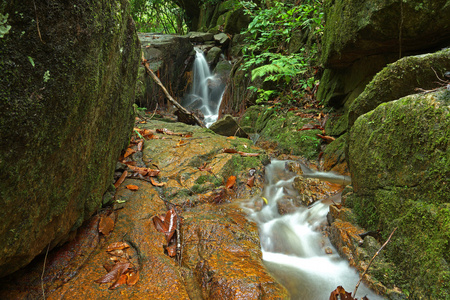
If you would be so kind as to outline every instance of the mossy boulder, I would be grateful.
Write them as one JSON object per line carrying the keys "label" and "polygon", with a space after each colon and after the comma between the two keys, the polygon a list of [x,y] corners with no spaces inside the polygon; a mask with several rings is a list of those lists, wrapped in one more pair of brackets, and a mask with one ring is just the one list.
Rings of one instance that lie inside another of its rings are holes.
{"label": "mossy boulder", "polygon": [[257,143],[262,145],[266,143],[276,145],[277,151],[281,154],[301,155],[310,159],[318,157],[321,140],[315,134],[322,134],[319,129],[307,130],[300,130],[305,125],[311,122],[311,119],[299,117],[292,111],[287,112],[279,111],[262,106],[253,106],[247,109],[240,122],[240,126],[248,133],[253,133],[253,138]]}
{"label": "mossy boulder", "polygon": [[139,44],[132,19],[129,14],[129,2],[124,0],[101,2],[72,1],[53,1],[51,6],[38,1],[4,2],[0,5],[0,14],[9,14],[8,23],[11,27],[9,33],[0,39],[0,136],[0,203],[2,208],[0,214],[0,277],[13,272],[30,262],[39,253],[62,242],[102,205],[102,194],[111,186],[115,164],[121,150],[128,142],[134,119],[132,106],[139,59]]}
{"label": "mossy boulder", "polygon": [[348,66],[361,57],[384,53],[394,53],[401,54],[416,51],[423,52],[430,49],[448,46],[450,39],[450,24],[447,17],[450,13],[450,6],[447,0],[425,1],[414,0],[410,1],[392,0],[385,1],[383,0],[369,1],[325,0],[326,28],[324,35],[322,59],[326,67],[343,67]]}
{"label": "mossy boulder", "polygon": [[348,198],[346,204],[352,208],[360,225],[369,230],[380,230],[384,241],[395,227],[399,227],[385,250],[385,259],[396,267],[373,275],[385,285],[391,287],[395,284],[413,299],[447,299],[450,289],[450,187],[449,183],[450,173],[450,91],[443,88],[437,92],[407,96],[401,99],[381,104],[374,110],[359,117],[350,130],[348,158],[355,193]]}
{"label": "mossy boulder", "polygon": [[419,88],[427,90],[440,87],[439,83],[443,84],[442,80],[446,79],[443,74],[450,69],[450,49],[446,49],[433,53],[422,55],[405,57],[389,65],[376,75],[361,94],[355,99],[349,109],[348,118],[348,126],[351,127],[357,118],[361,115],[368,112],[377,107],[381,103],[394,100],[412,94],[416,93],[416,89]]}

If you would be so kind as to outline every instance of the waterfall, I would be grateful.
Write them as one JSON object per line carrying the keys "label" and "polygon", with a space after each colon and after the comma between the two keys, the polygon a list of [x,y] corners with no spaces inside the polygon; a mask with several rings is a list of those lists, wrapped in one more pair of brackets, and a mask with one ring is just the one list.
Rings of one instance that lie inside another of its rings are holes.
{"label": "waterfall", "polygon": [[[322,235],[320,231],[321,224],[325,223],[328,210],[328,206],[320,202],[309,209],[305,207],[301,207],[291,214],[279,215],[277,207],[277,202],[282,199],[291,197],[297,193],[293,187],[295,174],[285,169],[285,161],[274,160],[265,169],[266,182],[262,196],[269,202],[261,210],[255,209],[253,205],[245,207],[249,212],[249,217],[258,224],[264,263],[278,281],[286,287],[290,294],[292,299],[298,300],[307,299],[328,299],[331,293],[338,285],[342,285],[347,291],[352,292],[359,279],[357,272],[349,266],[348,262],[340,257],[327,238]],[[362,284],[359,288],[356,296],[360,298],[366,294],[370,300],[384,299]],[[325,248],[331,249],[333,254],[326,254]],[[325,172],[317,172],[318,177],[323,176]],[[315,171],[310,170],[311,178]],[[333,178],[336,174],[330,173]]]}
{"label": "waterfall", "polygon": [[207,127],[211,125],[217,120],[219,108],[225,88],[225,84],[215,74],[211,74],[209,66],[203,53],[200,49],[195,48],[196,53],[193,70],[193,81],[191,91],[183,101],[183,106],[190,110],[199,110],[204,116],[204,122]]}

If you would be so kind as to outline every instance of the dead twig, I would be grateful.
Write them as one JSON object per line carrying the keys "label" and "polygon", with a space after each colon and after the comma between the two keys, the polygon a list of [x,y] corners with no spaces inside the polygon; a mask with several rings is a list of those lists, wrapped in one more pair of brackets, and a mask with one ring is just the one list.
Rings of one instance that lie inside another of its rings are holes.
{"label": "dead twig", "polygon": [[142,62],[145,67],[147,72],[152,78],[160,87],[163,91],[169,101],[172,104],[180,111],[182,115],[189,119],[192,119],[195,123],[201,127],[205,127],[205,126],[201,120],[196,116],[192,113],[187,110],[182,106],[173,98],[171,96],[167,90],[156,75],[152,71],[149,66],[149,63],[144,57],[142,52]]}
{"label": "dead twig", "polygon": [[[36,5],[34,0],[33,0],[34,8],[35,9],[36,21],[37,29],[39,37],[42,43],[45,44],[45,43],[42,39],[39,27],[39,22],[37,14],[37,10]],[[44,298],[45,300],[45,297]]]}
{"label": "dead twig", "polygon": [[44,282],[44,277],[46,262],[49,250],[50,244],[50,242],[49,242],[46,253],[44,260],[43,268],[41,276],[41,286],[43,297],[44,300],[46,299],[45,295]]}
{"label": "dead twig", "polygon": [[362,280],[370,267],[372,263],[375,258],[387,244],[390,240],[394,233],[397,229],[399,227],[396,227],[391,233],[388,238],[385,242],[380,248],[374,255],[370,261],[368,265],[363,273],[360,278],[360,279],[357,284],[353,293],[352,297],[355,297],[357,290]]}

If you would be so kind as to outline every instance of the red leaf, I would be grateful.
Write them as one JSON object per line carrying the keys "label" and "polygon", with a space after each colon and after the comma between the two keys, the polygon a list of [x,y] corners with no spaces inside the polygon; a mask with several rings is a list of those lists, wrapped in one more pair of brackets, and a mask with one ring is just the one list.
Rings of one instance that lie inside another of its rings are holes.
{"label": "red leaf", "polygon": [[112,290],[121,285],[122,284],[128,283],[127,282],[127,276],[126,274],[122,274],[109,288],[111,290]]}
{"label": "red leaf", "polygon": [[121,176],[115,183],[114,185],[116,189],[123,181],[124,181],[128,173],[127,171],[124,171]]}
{"label": "red leaf", "polygon": [[164,222],[159,216],[154,216],[152,220],[153,220],[154,225],[157,231],[165,233],[164,232],[166,231],[165,227]]}
{"label": "red leaf", "polygon": [[226,188],[231,189],[234,185],[236,181],[236,176],[230,176],[227,181],[226,186],[225,184]]}
{"label": "red leaf", "polygon": [[167,229],[165,233],[167,241],[168,244],[173,235],[176,229],[177,223],[177,215],[173,207],[171,210],[167,211],[165,218],[165,225]]}

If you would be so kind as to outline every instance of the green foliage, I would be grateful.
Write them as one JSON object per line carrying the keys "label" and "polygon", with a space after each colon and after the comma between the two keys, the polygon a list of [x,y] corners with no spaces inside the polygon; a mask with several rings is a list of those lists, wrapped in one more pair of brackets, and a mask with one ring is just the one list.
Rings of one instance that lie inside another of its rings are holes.
{"label": "green foliage", "polygon": [[168,0],[131,0],[131,13],[136,25],[138,32],[156,32],[176,34],[185,34],[187,31],[187,27],[184,21],[184,11],[172,1]]}
{"label": "green foliage", "polygon": [[7,24],[7,20],[9,15],[8,13],[4,15],[0,13],[0,38],[2,38],[10,31],[11,27],[11,26]]}
{"label": "green foliage", "polygon": [[[302,91],[308,87],[312,88],[315,83],[314,77],[315,67],[318,61],[320,40],[323,30],[322,2],[310,0],[298,5],[291,4],[280,1],[274,1],[271,7],[262,8],[251,1],[240,2],[252,19],[248,27],[243,33],[247,36],[246,40],[247,46],[243,48],[244,60],[241,69],[251,71],[252,82],[261,77],[263,82],[274,83],[279,89],[278,93],[269,93],[273,95],[284,94],[287,89],[291,95],[290,99],[299,98],[298,92],[294,98],[292,91]],[[290,53],[289,46],[295,36],[299,35],[299,31],[310,37],[308,44],[295,53]],[[267,94],[263,93],[261,89],[257,89],[259,94],[258,101],[264,101]]]}

